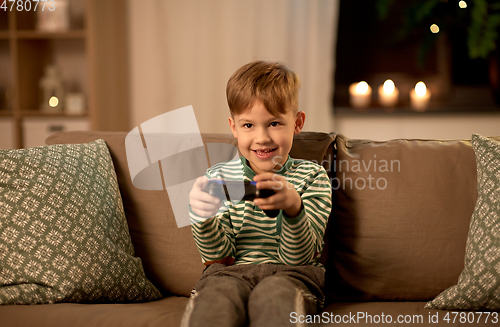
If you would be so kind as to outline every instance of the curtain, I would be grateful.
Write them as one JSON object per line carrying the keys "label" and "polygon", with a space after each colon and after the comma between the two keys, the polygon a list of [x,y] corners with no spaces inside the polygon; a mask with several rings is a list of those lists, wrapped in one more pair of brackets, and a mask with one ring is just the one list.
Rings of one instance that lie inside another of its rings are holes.
{"label": "curtain", "polygon": [[131,129],[145,121],[166,112],[192,104],[201,133],[231,133],[228,123],[229,111],[225,96],[226,83],[234,71],[248,62],[259,59],[283,62],[298,74],[302,84],[299,94],[299,109],[306,112],[306,122],[304,130],[331,132],[333,125],[332,97],[333,93],[334,55],[336,41],[339,0],[181,0],[154,0],[138,1],[128,0],[131,86]]}

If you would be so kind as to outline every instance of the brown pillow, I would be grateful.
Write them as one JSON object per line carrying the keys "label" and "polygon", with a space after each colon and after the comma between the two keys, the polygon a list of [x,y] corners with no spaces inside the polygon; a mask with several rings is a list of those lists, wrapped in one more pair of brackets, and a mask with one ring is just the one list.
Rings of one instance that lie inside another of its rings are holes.
{"label": "brown pillow", "polygon": [[336,140],[338,151],[333,169],[336,174],[333,184],[333,206],[328,235],[331,248],[327,265],[327,292],[333,300],[367,300],[371,299],[416,301],[432,299],[444,289],[455,284],[463,268],[465,246],[470,218],[473,211],[477,195],[475,157],[470,141],[408,140],[395,140],[380,142],[364,140],[351,140],[339,135]]}

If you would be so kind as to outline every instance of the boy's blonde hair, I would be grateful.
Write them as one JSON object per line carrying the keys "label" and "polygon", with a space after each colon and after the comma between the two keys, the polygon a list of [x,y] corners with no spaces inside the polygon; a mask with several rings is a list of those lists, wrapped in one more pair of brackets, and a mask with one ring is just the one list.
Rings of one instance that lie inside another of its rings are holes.
{"label": "boy's blonde hair", "polygon": [[255,61],[241,67],[232,75],[228,81],[226,91],[227,99],[231,115],[240,114],[253,106],[256,101],[261,101],[265,107],[272,115],[276,116],[287,113],[291,109],[294,113],[298,112],[298,90],[300,86],[300,82],[298,76],[290,69],[281,63],[265,61]]}

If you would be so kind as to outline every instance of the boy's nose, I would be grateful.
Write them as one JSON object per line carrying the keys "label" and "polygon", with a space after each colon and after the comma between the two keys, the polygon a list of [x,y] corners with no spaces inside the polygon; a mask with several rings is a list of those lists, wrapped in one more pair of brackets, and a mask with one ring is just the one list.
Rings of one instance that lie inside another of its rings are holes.
{"label": "boy's nose", "polygon": [[259,144],[262,144],[270,142],[271,139],[267,130],[268,129],[259,129],[255,139],[255,142]]}

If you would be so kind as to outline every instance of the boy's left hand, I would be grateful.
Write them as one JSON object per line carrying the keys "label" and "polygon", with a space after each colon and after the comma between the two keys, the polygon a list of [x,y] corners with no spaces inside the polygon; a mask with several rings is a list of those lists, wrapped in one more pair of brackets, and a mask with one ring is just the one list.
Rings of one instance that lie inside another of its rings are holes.
{"label": "boy's left hand", "polygon": [[253,179],[257,183],[256,186],[259,189],[271,189],[276,193],[268,198],[259,198],[254,200],[255,205],[256,205],[263,210],[269,210],[278,209],[283,210],[288,217],[295,217],[300,213],[302,206],[302,200],[292,184],[288,183],[284,177],[270,172],[255,175]]}

